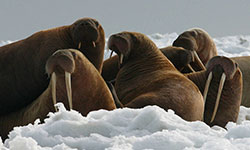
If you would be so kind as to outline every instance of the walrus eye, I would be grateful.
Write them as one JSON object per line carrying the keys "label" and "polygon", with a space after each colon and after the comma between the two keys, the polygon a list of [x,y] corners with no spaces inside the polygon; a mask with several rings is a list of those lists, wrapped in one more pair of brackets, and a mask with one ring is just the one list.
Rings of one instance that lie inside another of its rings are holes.
{"label": "walrus eye", "polygon": [[74,52],[72,52],[72,55],[75,60],[76,57],[76,53]]}
{"label": "walrus eye", "polygon": [[132,34],[130,35],[133,42],[137,42],[137,38]]}

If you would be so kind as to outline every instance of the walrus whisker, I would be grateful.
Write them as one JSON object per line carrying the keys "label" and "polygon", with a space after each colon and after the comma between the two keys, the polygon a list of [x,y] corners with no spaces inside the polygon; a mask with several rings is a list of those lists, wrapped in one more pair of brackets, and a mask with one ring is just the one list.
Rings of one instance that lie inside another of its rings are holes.
{"label": "walrus whisker", "polygon": [[195,58],[199,66],[201,66],[203,70],[206,70],[206,68],[200,59],[196,51],[194,51]]}
{"label": "walrus whisker", "polygon": [[96,48],[96,45],[94,41],[92,43],[94,48],[95,46]]}
{"label": "walrus whisker", "polygon": [[195,71],[189,63],[187,66],[192,72],[196,72]]}
{"label": "walrus whisker", "polygon": [[108,58],[111,58],[113,54],[113,52],[115,51],[111,50],[110,57]]}
{"label": "walrus whisker", "polygon": [[207,79],[204,90],[203,94],[204,104],[206,104],[206,100],[208,91],[212,78],[212,72],[210,72]]}
{"label": "walrus whisker", "polygon": [[69,72],[65,72],[65,78],[66,86],[68,101],[70,110],[73,109],[72,102],[72,95],[71,80],[71,74]]}
{"label": "walrus whisker", "polygon": [[56,113],[58,111],[56,105],[55,107],[56,101],[56,76],[55,72],[53,72],[51,77],[52,87],[52,98],[53,104],[55,108]]}
{"label": "walrus whisker", "polygon": [[226,76],[226,75],[224,72],[221,77],[221,79],[219,85],[217,96],[215,105],[212,117],[210,123],[212,123],[213,122],[218,109],[220,99],[223,87],[225,82]]}
{"label": "walrus whisker", "polygon": [[78,47],[79,50],[81,47],[81,42],[79,42]]}

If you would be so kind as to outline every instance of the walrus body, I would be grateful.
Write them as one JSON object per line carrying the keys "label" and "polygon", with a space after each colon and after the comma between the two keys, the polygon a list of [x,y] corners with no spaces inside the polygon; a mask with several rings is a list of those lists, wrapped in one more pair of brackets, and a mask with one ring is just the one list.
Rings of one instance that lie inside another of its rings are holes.
{"label": "walrus body", "polygon": [[[185,49],[180,47],[170,46],[162,48],[159,49],[170,61],[176,68],[177,70],[181,71],[185,68],[186,70],[186,66],[192,62],[194,61],[194,57],[191,51]],[[106,81],[111,81],[115,80],[116,77],[119,70],[119,66],[118,62],[119,58],[116,54],[115,56],[111,57],[108,59],[104,61],[103,65],[102,76],[105,80]]]}
{"label": "walrus body", "polygon": [[240,57],[236,57],[230,58],[233,60],[238,63],[238,65],[242,73],[243,79],[243,89],[242,100],[241,105],[248,107],[250,107],[250,56],[244,56]]}
{"label": "walrus body", "polygon": [[89,18],[85,18],[77,21],[71,25],[56,28],[38,32],[25,39],[0,47],[0,111],[0,116],[20,109],[25,106],[26,106],[34,100],[47,88],[49,81],[47,76],[45,73],[45,63],[49,56],[59,49],[72,48],[79,48],[82,53],[90,60],[99,71],[101,71],[104,51],[105,38],[104,37],[104,32],[100,24],[96,20]]}
{"label": "walrus body", "polygon": [[[101,109],[105,109],[110,110],[115,109],[114,101],[110,92],[105,82],[98,71],[80,51],[75,50],[71,49],[67,50],[59,50],[54,53],[48,60],[46,66],[46,70],[49,75],[56,73],[56,96],[57,102],[62,102],[68,110],[69,109],[69,105],[66,85],[65,78],[65,72],[71,74],[72,101],[73,109],[79,111],[82,115],[86,116],[90,111]],[[55,110],[53,100],[52,90],[53,86],[52,82],[53,80],[51,78],[49,85],[45,91],[35,100],[29,105],[9,114],[0,116],[0,135],[3,139],[7,138],[8,133],[14,126],[27,125],[28,123],[32,123],[38,118],[43,121],[47,116],[48,112],[54,112]]]}
{"label": "walrus body", "polygon": [[172,64],[159,50],[153,42],[143,34],[132,32],[124,32],[113,35],[109,38],[108,45],[109,48],[117,53],[122,67],[119,71],[116,79],[115,88],[119,99],[126,107],[135,108],[141,108],[148,105],[157,105],[165,109],[172,109],[185,120],[202,120],[204,107],[202,95],[192,81],[191,81],[179,72]]}
{"label": "walrus body", "polygon": [[[213,40],[206,31],[203,30],[198,28],[195,28],[184,32],[178,36],[176,40],[173,42],[173,46],[182,47],[189,50],[194,51],[196,51],[200,59],[203,63],[205,65],[208,61],[208,60],[217,55],[217,51],[216,46]],[[199,67],[201,66],[197,66],[196,63],[192,64],[191,62],[191,66],[197,71],[198,71],[202,70],[203,69]]]}
{"label": "walrus body", "polygon": [[[193,81],[198,87],[203,94],[204,92],[204,88],[210,72],[212,72],[212,76],[213,75],[206,99],[204,117],[204,122],[211,126],[216,125],[220,125],[218,126],[224,127],[229,121],[236,122],[238,117],[240,107],[242,92],[242,74],[237,64],[232,60],[228,58],[220,56],[216,56],[209,61],[207,65],[207,70],[189,74],[186,76]],[[214,111],[216,100],[217,95],[221,77],[223,73],[227,76],[222,91],[219,102],[218,110],[213,121],[211,121],[212,115]]]}

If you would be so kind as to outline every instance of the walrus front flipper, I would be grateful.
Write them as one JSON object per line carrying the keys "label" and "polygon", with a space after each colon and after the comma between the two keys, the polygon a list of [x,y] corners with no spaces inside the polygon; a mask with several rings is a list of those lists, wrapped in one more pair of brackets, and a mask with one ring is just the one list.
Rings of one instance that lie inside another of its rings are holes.
{"label": "walrus front flipper", "polygon": [[[240,70],[237,64],[232,60],[226,57],[219,56],[215,56],[206,64],[207,70],[205,71],[195,73],[187,74],[187,77],[195,83],[198,87],[203,94],[204,92],[204,98],[206,98],[205,106],[204,121],[210,126],[214,125],[218,125],[224,127],[230,121],[236,122],[238,116],[242,93],[242,75]],[[210,78],[210,83],[205,81]]]}
{"label": "walrus front flipper", "polygon": [[123,108],[124,107],[122,103],[120,101],[117,95],[114,87],[112,83],[112,81],[105,81],[108,87],[112,94],[116,107],[117,108]]}

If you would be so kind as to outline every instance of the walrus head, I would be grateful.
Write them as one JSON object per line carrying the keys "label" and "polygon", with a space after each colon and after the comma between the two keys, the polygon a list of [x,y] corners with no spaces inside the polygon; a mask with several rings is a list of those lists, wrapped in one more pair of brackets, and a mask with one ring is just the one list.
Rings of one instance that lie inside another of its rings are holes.
{"label": "walrus head", "polygon": [[[59,101],[63,102],[67,109],[73,109],[79,111],[82,115],[86,115],[90,111],[100,109],[106,109],[111,110],[115,108],[115,105],[111,94],[103,79],[97,70],[85,56],[79,50],[73,49],[62,49],[57,51],[52,55],[51,55],[47,61],[46,66],[46,70],[47,74],[51,77],[50,83],[50,87],[53,104],[55,104]],[[99,99],[100,96],[103,99]],[[55,108],[56,112],[58,110]]]}
{"label": "walrus head", "polygon": [[[46,72],[50,77],[51,75],[52,89],[52,96],[54,106],[56,103],[56,83],[57,77],[62,78],[60,77],[65,76],[65,81],[67,94],[69,107],[71,109],[73,108],[72,103],[72,99],[71,80],[71,75],[75,70],[75,65],[74,56],[73,56],[75,52],[73,51],[67,50],[69,51],[62,50],[58,50],[52,56],[51,55],[47,61],[46,66]],[[56,107],[55,109],[57,110]]]}
{"label": "walrus head", "polygon": [[98,22],[97,20],[90,18],[82,18],[84,19],[80,19],[73,23],[71,27],[71,32],[73,40],[77,46],[78,49],[81,49],[87,47],[96,47],[96,44],[104,34],[103,28],[102,27]]}
{"label": "walrus head", "polygon": [[195,56],[195,63],[196,61],[197,65],[195,65],[196,70],[204,70],[206,69],[204,65],[200,59],[197,53],[197,52],[199,49],[196,39],[197,38],[197,34],[196,31],[190,30],[191,31],[187,31],[183,33],[174,41],[172,45],[178,47],[182,47],[193,52]]}
{"label": "walrus head", "polygon": [[181,71],[182,72],[187,66],[188,71],[195,72],[193,68],[191,67],[190,63],[194,62],[195,57],[193,52],[189,50],[185,49],[181,47],[171,46],[166,46],[168,47],[160,48],[160,51],[173,63],[177,70]]}
{"label": "walrus head", "polygon": [[[133,58],[134,56],[138,56],[147,55],[152,52],[145,51],[150,47],[154,49],[158,49],[154,43],[146,36],[140,33],[134,32],[122,32],[120,33],[114,34],[111,36],[110,37],[108,41],[108,48],[112,51],[116,52],[119,57],[119,65],[121,65],[126,62],[128,58]],[[142,45],[140,41],[144,41]]]}
{"label": "walrus head", "polygon": [[97,69],[100,73],[101,72],[103,63],[104,52],[105,42],[105,34],[103,29],[101,25],[97,20],[90,18],[84,18],[76,21],[76,22],[69,26],[70,36],[73,42],[73,46],[68,48],[72,48],[80,50],[88,59]]}
{"label": "walrus head", "polygon": [[210,123],[214,121],[217,111],[219,104],[220,99],[222,92],[223,87],[226,80],[232,80],[234,77],[236,73],[239,68],[237,63],[231,59],[223,56],[216,56],[209,60],[209,61],[206,66],[208,75],[203,95],[205,103],[206,103],[206,99],[208,94],[208,90],[211,83],[212,79],[215,80],[219,81],[218,88],[218,90],[215,104]]}

